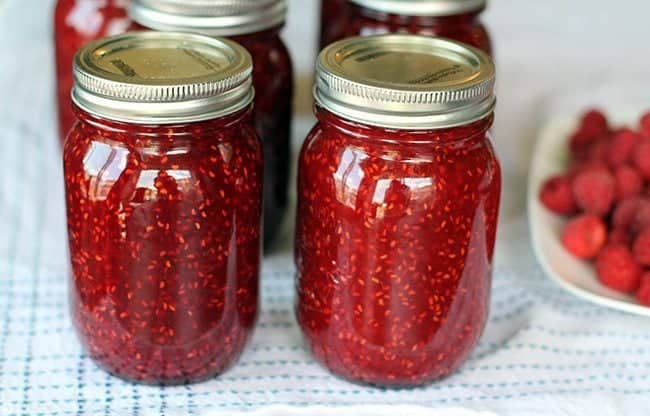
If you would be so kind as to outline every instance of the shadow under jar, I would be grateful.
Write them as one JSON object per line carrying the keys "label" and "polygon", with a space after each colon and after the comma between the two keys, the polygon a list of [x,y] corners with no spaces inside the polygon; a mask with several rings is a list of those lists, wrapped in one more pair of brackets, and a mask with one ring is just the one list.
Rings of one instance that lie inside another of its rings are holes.
{"label": "shadow under jar", "polygon": [[261,144],[251,121],[252,86],[250,54],[234,42],[195,35],[174,33],[140,32],[109,38],[88,45],[76,55],[73,99],[78,120],[67,138],[64,153],[67,214],[72,271],[71,298],[72,316],[83,346],[94,361],[115,375],[138,382],[172,384],[196,381],[218,375],[237,360],[251,334],[257,317],[261,238],[262,184],[263,166]]}
{"label": "shadow under jar", "polygon": [[54,31],[57,95],[57,104],[59,127],[59,138],[62,146],[67,135],[76,120],[72,106],[70,95],[73,84],[73,62],[76,52],[87,43],[107,36],[120,34],[126,32],[132,23],[127,15],[128,0],[57,0],[54,16]]}
{"label": "shadow under jar", "polygon": [[489,129],[493,122],[494,94],[494,67],[486,54],[456,42],[408,34],[351,38],[334,44],[322,51],[317,65],[316,110],[318,121],[305,142],[299,161],[297,227],[296,231],[297,297],[297,319],[315,358],[334,373],[354,381],[385,386],[415,386],[446,376],[458,368],[473,350],[486,324],[501,186],[500,167],[490,142]]}
{"label": "shadow under jar", "polygon": [[135,23],[134,28],[144,28],[162,31],[194,32],[210,36],[224,36],[244,46],[252,56],[254,64],[253,80],[256,94],[253,115],[254,123],[263,144],[265,169],[264,180],[264,241],[267,249],[279,232],[288,206],[288,200],[293,92],[293,71],[290,55],[280,36],[280,31],[285,22],[287,9],[285,0],[259,0],[253,1],[237,0],[202,0],[190,2],[186,0],[132,0],[131,16]]}
{"label": "shadow under jar", "polygon": [[491,55],[492,51],[491,39],[487,30],[481,21],[480,16],[486,6],[487,0],[349,0],[345,12],[339,15],[340,22],[330,25],[322,38],[322,48],[335,41],[352,36],[363,36],[393,33],[405,33],[448,38],[471,45],[480,49]]}

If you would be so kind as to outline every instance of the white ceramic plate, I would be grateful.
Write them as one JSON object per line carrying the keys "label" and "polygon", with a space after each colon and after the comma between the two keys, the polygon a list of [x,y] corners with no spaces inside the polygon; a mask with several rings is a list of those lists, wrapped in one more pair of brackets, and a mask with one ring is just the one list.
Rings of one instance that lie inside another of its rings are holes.
{"label": "white ceramic plate", "polygon": [[[579,116],[552,119],[542,131],[535,150],[529,181],[528,210],[533,246],[538,259],[546,273],[563,288],[574,295],[594,303],[626,312],[650,317],[650,308],[639,305],[634,298],[608,289],[598,281],[593,264],[576,259],[563,248],[560,239],[561,231],[566,219],[547,210],[540,202],[538,196],[542,185],[546,179],[555,174],[565,171],[569,158],[567,144],[568,137],[578,125]],[[614,125],[635,126],[641,111],[631,110],[607,114]]]}

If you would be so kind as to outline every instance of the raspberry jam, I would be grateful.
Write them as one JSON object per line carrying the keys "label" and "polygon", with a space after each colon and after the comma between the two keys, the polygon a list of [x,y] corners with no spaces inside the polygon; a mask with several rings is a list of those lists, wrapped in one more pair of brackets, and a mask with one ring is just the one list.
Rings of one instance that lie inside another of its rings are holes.
{"label": "raspberry jam", "polygon": [[318,122],[304,144],[299,163],[296,259],[298,274],[297,318],[315,358],[336,374],[353,381],[386,386],[415,386],[448,375],[463,363],[477,343],[487,321],[494,247],[501,190],[501,171],[489,139],[489,129],[492,123],[494,68],[486,54],[451,41],[405,35],[389,35],[376,37],[347,39],[324,49],[319,59],[316,94]]}
{"label": "raspberry jam", "polygon": [[349,8],[348,4],[348,0],[321,0],[321,20],[319,40],[320,48],[321,49],[328,45],[332,41],[341,39],[346,36],[341,35],[345,32],[345,25],[347,21],[347,12]]}
{"label": "raspberry jam", "polygon": [[[251,335],[257,315],[260,257],[263,166],[261,144],[252,124],[251,56],[235,43],[196,35],[144,33],[118,36],[93,43],[81,50],[75,62],[76,83],[73,98],[78,121],[67,138],[64,150],[64,163],[68,226],[73,279],[71,287],[72,316],[82,343],[91,358],[114,375],[139,382],[173,384],[195,381],[218,375],[237,360]],[[128,97],[138,92],[137,105],[129,107]]]}
{"label": "raspberry jam", "polygon": [[70,102],[70,93],[73,86],[73,75],[72,66],[75,54],[86,43],[106,36],[124,33],[129,27],[131,23],[127,16],[128,0],[57,0],[54,19],[54,35],[56,55],[57,93],[59,124],[59,136],[62,144],[76,119]]}
{"label": "raspberry jam", "polygon": [[185,0],[134,0],[131,13],[136,27],[163,31],[172,30],[193,32],[214,36],[224,36],[239,43],[246,48],[253,57],[254,67],[253,80],[256,94],[253,116],[255,126],[263,144],[265,168],[264,179],[264,232],[265,246],[269,246],[279,232],[288,206],[288,200],[293,94],[293,72],[291,59],[288,50],[280,37],[280,32],[286,17],[286,3],[282,0],[258,0],[254,2],[233,2],[229,0],[216,0],[209,5],[190,4]]}
{"label": "raspberry jam", "polygon": [[253,112],[255,126],[263,144],[264,154],[264,237],[266,247],[272,242],[279,232],[288,206],[288,194],[290,174],[291,138],[291,127],[293,107],[293,71],[290,56],[285,45],[279,36],[279,29],[274,29],[250,35],[235,36],[230,38],[246,48],[254,58],[253,83],[256,91],[255,104]]}
{"label": "raspberry jam", "polygon": [[332,42],[351,36],[391,33],[407,33],[448,38],[462,42],[481,49],[489,54],[492,53],[491,39],[487,30],[479,18],[485,8],[486,0],[458,0],[454,1],[440,0],[408,0],[404,1],[390,0],[383,1],[369,0],[349,0],[348,8],[342,18],[344,22],[330,26],[322,44],[322,48]]}

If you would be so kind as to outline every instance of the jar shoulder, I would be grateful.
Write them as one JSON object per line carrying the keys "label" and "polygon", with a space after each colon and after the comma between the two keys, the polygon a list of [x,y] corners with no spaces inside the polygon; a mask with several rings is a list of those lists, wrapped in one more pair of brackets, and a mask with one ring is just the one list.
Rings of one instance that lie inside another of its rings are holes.
{"label": "jar shoulder", "polygon": [[293,76],[293,62],[288,48],[282,39],[279,34],[272,36],[259,37],[254,35],[233,39],[242,44],[251,54],[255,63],[254,68],[254,72],[256,79],[270,80],[275,79],[282,79],[291,80]]}
{"label": "jar shoulder", "polygon": [[[474,202],[499,192],[500,167],[487,134],[442,146],[433,144],[380,141],[342,134],[335,129],[329,129],[318,123],[310,133],[301,151],[299,183],[300,192],[319,193],[320,200],[365,211],[375,212],[377,206],[402,207],[394,215],[404,215],[406,209],[430,209],[434,206],[453,199],[463,200],[470,193]],[[312,195],[305,199],[314,199]]]}
{"label": "jar shoulder", "polygon": [[357,14],[349,19],[343,30],[344,34],[339,35],[339,38],[349,36],[360,35],[364,36],[403,32],[419,35],[445,37],[466,43],[483,50],[492,55],[492,43],[489,31],[478,15],[463,15],[454,17],[434,18],[411,16],[379,15],[368,16],[361,14]]}
{"label": "jar shoulder", "polygon": [[[59,0],[56,4],[54,16],[55,36],[60,37],[73,34],[86,40],[123,33],[131,27],[131,21],[128,16],[126,3],[115,0],[92,0],[88,1],[72,0]],[[70,43],[72,39],[59,39],[63,43]]]}
{"label": "jar shoulder", "polygon": [[203,191],[221,189],[225,186],[233,187],[245,182],[254,183],[261,182],[262,170],[262,150],[260,140],[252,127],[245,124],[221,132],[187,134],[172,140],[165,140],[163,136],[149,135],[146,139],[142,136],[127,132],[109,132],[95,129],[78,122],[66,141],[64,152],[64,168],[67,183],[84,190],[85,197],[91,200],[106,200],[111,194],[122,200],[136,199],[149,195],[159,196],[189,194],[198,186]]}
{"label": "jar shoulder", "polygon": [[492,144],[492,137],[489,131],[472,132],[469,136],[463,131],[457,132],[450,130],[438,133],[434,131],[428,132],[414,132],[387,130],[378,127],[374,130],[366,128],[355,130],[354,123],[348,122],[345,130],[325,122],[319,121],[314,126],[307,136],[301,153],[338,153],[343,152],[347,149],[354,149],[358,153],[366,156],[379,158],[398,163],[411,164],[422,164],[439,163],[443,157],[462,158],[482,155],[486,160],[498,163]]}

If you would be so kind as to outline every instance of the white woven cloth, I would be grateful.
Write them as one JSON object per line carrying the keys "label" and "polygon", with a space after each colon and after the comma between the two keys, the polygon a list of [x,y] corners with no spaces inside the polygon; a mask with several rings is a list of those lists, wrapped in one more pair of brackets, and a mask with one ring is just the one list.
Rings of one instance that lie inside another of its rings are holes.
{"label": "white woven cloth", "polygon": [[[285,249],[265,260],[263,278],[263,309],[255,337],[238,365],[220,377],[198,385],[164,388],[132,385],[109,376],[84,356],[70,325],[67,304],[67,261],[62,184],[53,112],[53,72],[50,28],[51,2],[43,0],[0,0],[0,415],[215,415],[251,412],[256,415],[452,415],[647,415],[650,408],[650,321],[587,304],[562,292],[543,275],[531,252],[524,210],[525,178],[536,131],[548,115],[590,101],[572,93],[577,90],[599,90],[604,104],[616,101],[607,91],[620,80],[629,80],[650,70],[647,46],[649,3],[642,0],[625,2],[626,10],[605,0],[544,1],[494,0],[487,16],[498,51],[500,105],[495,139],[506,173],[504,207],[493,289],[492,309],[488,328],[472,358],[457,374],[429,387],[396,391],[362,387],[334,378],[312,361],[302,341],[293,316],[293,269],[287,236]],[[315,1],[293,0],[288,36],[303,79],[309,79]],[[301,117],[296,126],[297,144],[311,124],[308,105],[300,104]],[[308,89],[302,88],[300,103],[307,103]],[[635,85],[637,90],[648,91],[648,83]]]}

